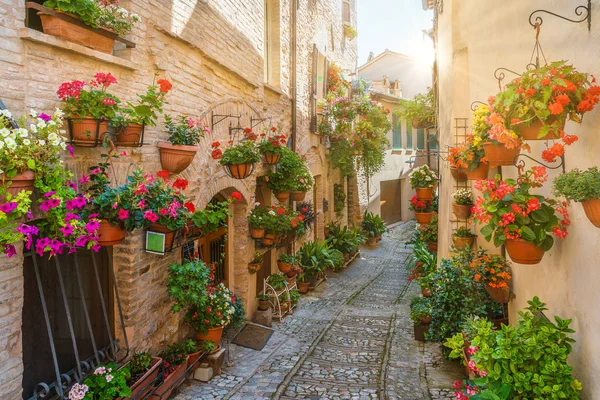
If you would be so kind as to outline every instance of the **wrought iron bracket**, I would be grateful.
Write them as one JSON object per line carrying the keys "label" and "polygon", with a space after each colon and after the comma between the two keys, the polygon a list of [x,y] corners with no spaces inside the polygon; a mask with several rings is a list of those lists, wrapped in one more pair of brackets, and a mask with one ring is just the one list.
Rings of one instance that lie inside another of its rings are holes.
{"label": "wrought iron bracket", "polygon": [[215,126],[229,118],[235,118],[238,120],[238,124],[242,116],[241,115],[221,114],[217,114],[211,113],[211,130],[213,130]]}
{"label": "wrought iron bracket", "polygon": [[264,122],[268,120],[271,125],[272,117],[259,118],[255,118],[251,116],[250,119],[250,127],[253,129],[259,124]]}
{"label": "wrought iron bracket", "polygon": [[543,23],[543,20],[540,16],[535,14],[542,13],[546,13],[564,20],[575,23],[579,23],[587,21],[588,31],[591,31],[591,0],[587,0],[587,6],[583,5],[577,6],[575,9],[575,14],[580,18],[579,20],[575,19],[568,18],[547,10],[540,9],[535,11],[530,14],[529,19],[529,24],[535,28],[538,24],[540,27]]}
{"label": "wrought iron bracket", "polygon": [[565,164],[565,155],[560,156],[560,161],[558,165],[553,166],[543,163],[532,157],[526,154],[519,154],[514,158],[513,162],[514,166],[515,166],[521,169],[525,167],[525,160],[519,160],[520,157],[524,157],[548,169],[557,169],[562,168],[563,175],[566,171]]}
{"label": "wrought iron bracket", "polygon": [[479,105],[485,105],[487,104],[481,101],[476,101],[478,100],[474,101],[473,101],[470,106],[471,111],[475,111]]}

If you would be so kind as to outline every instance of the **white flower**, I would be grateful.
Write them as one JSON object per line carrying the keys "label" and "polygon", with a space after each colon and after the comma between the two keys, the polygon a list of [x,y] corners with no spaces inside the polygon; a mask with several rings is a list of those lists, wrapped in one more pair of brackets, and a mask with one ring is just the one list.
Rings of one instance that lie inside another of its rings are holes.
{"label": "white flower", "polygon": [[60,108],[56,108],[56,110],[54,114],[55,118],[56,117],[62,118],[64,116],[64,112]]}
{"label": "white flower", "polygon": [[31,108],[30,113],[31,117],[36,118],[38,116],[37,111],[36,111],[32,109]]}
{"label": "white flower", "polygon": [[20,137],[24,138],[28,136],[29,134],[29,133],[26,129],[22,128],[18,128],[17,131]]}
{"label": "white flower", "polygon": [[29,139],[23,139],[22,143],[24,144],[22,145],[29,146],[31,142],[30,141]]}
{"label": "white flower", "polygon": [[40,119],[37,124],[37,127],[41,129],[46,127],[46,125],[45,121]]}
{"label": "white flower", "polygon": [[113,378],[113,376],[109,374],[107,376],[106,374],[106,379],[107,383],[111,382],[111,381]]}
{"label": "white flower", "polygon": [[36,128],[35,124],[30,124],[30,130],[35,133],[37,133],[37,126]]}
{"label": "white flower", "polygon": [[40,139],[39,141],[38,139],[38,144],[42,146],[45,146],[46,142],[45,140]]}
{"label": "white flower", "polygon": [[260,202],[255,202],[254,206],[256,207],[260,206]]}
{"label": "white flower", "polygon": [[46,123],[50,126],[55,126],[56,124],[56,122],[52,120],[51,120]]}
{"label": "white flower", "polygon": [[0,110],[0,114],[6,117],[7,118],[12,118],[12,115],[10,111],[8,110]]}
{"label": "white flower", "polygon": [[269,212],[270,215],[275,216],[276,215],[275,211],[271,210]]}
{"label": "white flower", "polygon": [[59,137],[57,133],[53,132],[48,135],[48,140],[53,141],[57,140]]}
{"label": "white flower", "polygon": [[0,140],[0,149],[4,148],[5,144],[5,142]]}
{"label": "white flower", "polygon": [[5,143],[8,149],[12,150],[16,149],[17,146],[15,140],[11,138],[7,138],[5,141]]}

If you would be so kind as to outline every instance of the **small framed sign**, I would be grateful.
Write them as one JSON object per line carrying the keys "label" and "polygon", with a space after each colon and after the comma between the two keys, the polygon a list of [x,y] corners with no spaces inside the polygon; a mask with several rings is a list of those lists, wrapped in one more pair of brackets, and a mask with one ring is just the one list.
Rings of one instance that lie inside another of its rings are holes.
{"label": "small framed sign", "polygon": [[154,254],[165,255],[165,241],[166,243],[165,237],[166,237],[165,233],[154,232],[150,231],[146,231],[146,252]]}

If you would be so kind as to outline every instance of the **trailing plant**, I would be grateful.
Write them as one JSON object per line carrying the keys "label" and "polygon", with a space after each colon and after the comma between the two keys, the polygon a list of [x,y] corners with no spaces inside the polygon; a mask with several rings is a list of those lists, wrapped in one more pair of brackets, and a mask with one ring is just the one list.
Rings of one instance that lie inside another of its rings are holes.
{"label": "trailing plant", "polygon": [[116,363],[110,363],[106,365],[96,368],[92,374],[84,380],[82,384],[75,383],[71,388],[69,392],[69,399],[102,400],[121,398],[130,396],[132,392],[128,386],[127,381],[130,377],[129,365],[118,369]]}
{"label": "trailing plant", "polygon": [[388,229],[385,223],[381,217],[369,211],[366,211],[363,217],[361,224],[362,229],[365,235],[369,237],[375,238],[380,236],[388,231]]}
{"label": "trailing plant", "polygon": [[334,210],[338,217],[343,217],[346,203],[346,194],[344,191],[344,186],[336,183],[334,186]]}
{"label": "trailing plant", "polygon": [[264,229],[268,227],[268,223],[267,219],[269,218],[268,212],[270,211],[259,202],[256,202],[254,207],[250,213],[248,217],[248,221],[251,228],[260,229]]}
{"label": "trailing plant", "polygon": [[411,300],[411,318],[415,324],[420,324],[422,320],[427,318],[431,316],[431,302],[429,297],[416,297]]}
{"label": "trailing plant", "polygon": [[431,126],[435,125],[436,118],[435,113],[435,108],[434,93],[432,88],[429,88],[425,94],[420,93],[416,94],[412,100],[402,100],[402,111],[400,112],[400,116],[408,120],[414,120],[420,123],[426,123]]}
{"label": "trailing plant", "polygon": [[420,200],[417,195],[416,195],[411,198],[410,203],[408,208],[412,211],[418,213],[424,213],[433,212],[434,210],[433,201],[431,200]]}
{"label": "trailing plant", "polygon": [[251,260],[250,264],[261,264],[263,263],[264,255],[259,252],[255,252],[255,253],[252,260]]}
{"label": "trailing plant", "polygon": [[600,170],[595,166],[583,171],[576,169],[572,170],[555,178],[553,182],[554,192],[557,196],[563,197],[569,200],[580,202],[587,200],[600,198]]}
{"label": "trailing plant", "polygon": [[177,116],[174,120],[170,115],[165,115],[165,126],[169,135],[168,141],[173,145],[195,146],[199,144],[201,139],[207,134],[211,133],[208,127],[202,126],[200,120],[194,118],[181,115]]}
{"label": "trailing plant", "polygon": [[417,228],[421,240],[427,243],[438,243],[438,219],[437,214],[434,214],[432,220],[428,225],[420,224]]}
{"label": "trailing plant", "polygon": [[428,165],[424,164],[422,166],[415,168],[410,172],[409,177],[410,184],[413,189],[422,188],[432,188],[436,185],[438,177],[435,171],[431,170]]}
{"label": "trailing plant", "polygon": [[308,166],[306,157],[302,156],[288,148],[285,147],[281,149],[281,157],[274,171],[269,172],[265,176],[265,180],[269,188],[275,192],[296,191],[306,192],[310,190],[314,184],[314,180]]}
{"label": "trailing plant", "polygon": [[460,226],[462,227],[457,228],[453,231],[453,235],[454,237],[463,238],[473,238],[478,236],[472,232],[469,228],[465,226]]}
{"label": "trailing plant", "polygon": [[175,313],[185,310],[200,308],[205,306],[208,301],[208,295],[207,288],[210,278],[210,270],[202,260],[196,259],[183,264],[175,263],[170,265],[168,270],[167,291],[172,300],[175,302],[172,306],[171,311]]}
{"label": "trailing plant", "polygon": [[201,230],[202,234],[207,235],[208,233],[217,231],[219,228],[227,226],[227,218],[233,216],[229,210],[229,205],[235,201],[241,201],[242,197],[239,192],[233,192],[230,197],[223,201],[216,201],[208,203],[203,210],[195,210],[190,206],[187,211],[192,212],[191,219],[197,227]]}
{"label": "trailing plant", "polygon": [[[542,313],[547,310],[546,305],[537,296],[528,302],[529,306],[525,310],[519,311],[519,317],[515,325],[503,325],[501,330],[493,330],[490,322],[480,322],[475,326],[476,334],[471,342],[469,368],[475,372],[477,378],[467,383],[472,389],[470,394],[475,396],[459,398],[487,399],[499,398],[521,400],[537,398],[560,399],[578,399],[582,388],[581,383],[573,377],[573,368],[568,365],[568,357],[572,350],[572,345],[575,341],[569,335],[575,332],[570,326],[571,320],[564,320],[556,315],[553,322],[545,318]],[[451,357],[458,358],[456,345],[460,340],[457,335],[448,344],[452,349]]]}
{"label": "trailing plant", "polygon": [[[474,220],[479,223],[485,224],[480,231],[488,242],[493,238],[495,246],[501,246],[508,239],[523,239],[546,251],[552,248],[554,240],[547,232],[551,232],[559,238],[567,237],[567,227],[570,223],[566,204],[540,195],[534,195],[530,193],[530,189],[540,187],[547,179],[546,169],[542,167],[533,167],[517,181],[510,179],[502,180],[499,174],[494,179],[477,181],[475,188],[483,193],[483,197],[478,197],[473,210]],[[563,219],[559,220],[556,213],[562,214]]]}
{"label": "trailing plant", "polygon": [[243,133],[243,138],[235,144],[230,139],[229,146],[223,151],[220,149],[221,143],[217,141],[211,144],[213,159],[218,160],[221,165],[231,165],[253,163],[260,161],[260,156],[256,147],[256,141],[258,137],[252,130],[251,128],[244,128]]}
{"label": "trailing plant", "polygon": [[355,158],[353,154],[353,149],[348,140],[338,140],[332,142],[329,151],[329,159],[333,167],[339,169],[342,176],[346,177],[355,175]]}
{"label": "trailing plant", "polygon": [[458,189],[457,191],[452,194],[453,202],[458,205],[473,205],[473,195],[471,190],[469,189]]}

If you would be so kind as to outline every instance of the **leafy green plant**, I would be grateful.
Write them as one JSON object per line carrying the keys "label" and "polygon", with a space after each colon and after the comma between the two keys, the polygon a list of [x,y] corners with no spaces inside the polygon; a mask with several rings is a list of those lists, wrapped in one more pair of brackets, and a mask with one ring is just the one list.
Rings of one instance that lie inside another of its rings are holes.
{"label": "leafy green plant", "polygon": [[152,356],[146,352],[139,351],[135,352],[129,364],[130,371],[132,376],[132,380],[135,381],[134,377],[138,377],[144,374],[151,368],[152,364]]}
{"label": "leafy green plant", "polygon": [[202,260],[194,260],[183,264],[175,263],[170,266],[168,271],[169,277],[167,281],[167,290],[169,295],[174,302],[172,309],[174,313],[193,308],[203,307],[208,302],[207,286],[209,282],[210,272]]}
{"label": "leafy green plant", "polygon": [[422,320],[431,317],[431,302],[429,297],[416,297],[411,300],[411,318],[415,324],[421,324]]}
{"label": "leafy green plant", "polygon": [[281,254],[279,257],[279,261],[286,264],[295,264],[296,262],[296,258],[294,255],[288,254]]}
{"label": "leafy green plant", "polygon": [[332,142],[329,151],[328,156],[332,166],[335,168],[340,170],[342,176],[346,177],[355,175],[355,159],[354,150],[348,140],[338,140]]}
{"label": "leafy green plant", "polygon": [[255,297],[259,300],[262,301],[269,301],[271,297],[267,295],[263,294],[259,294]]}
{"label": "leafy green plant", "polygon": [[362,229],[365,235],[372,238],[378,237],[389,230],[381,217],[369,211],[366,211],[363,217],[361,224]]}
{"label": "leafy green plant", "polygon": [[100,13],[96,3],[92,0],[47,0],[42,4],[46,7],[67,13],[72,14],[81,19],[84,24],[93,27],[98,27],[98,20]]}
{"label": "leafy green plant", "polygon": [[453,236],[461,238],[470,238],[478,236],[472,232],[469,228],[465,226],[461,226],[453,231]]}
{"label": "leafy green plant", "polygon": [[284,275],[280,274],[271,274],[267,279],[267,283],[271,286],[276,290],[284,289],[287,285],[287,282]]}
{"label": "leafy green plant", "polygon": [[329,230],[329,234],[326,241],[332,248],[339,251],[344,254],[350,253],[356,248],[358,244],[354,232],[346,226],[342,227],[341,225],[337,224],[331,224]]}
{"label": "leafy green plant", "polygon": [[290,291],[290,299],[292,303],[296,303],[300,300],[301,296],[298,290],[296,289],[294,289]]}
{"label": "leafy green plant", "polygon": [[251,262],[249,263],[252,264],[262,264],[263,262],[263,254],[262,254],[259,252],[255,252],[255,253]]}
{"label": "leafy green plant", "polygon": [[229,206],[234,200],[232,196],[226,200],[218,202],[209,202],[204,210],[195,210],[191,217],[191,219],[197,227],[199,227],[202,233],[206,235],[211,232],[215,232],[222,227],[227,226],[227,219],[232,216],[229,210]]}
{"label": "leafy green plant", "polygon": [[[216,284],[211,279],[211,283],[207,288],[208,295],[206,301],[196,306],[189,308],[185,316],[185,321],[194,329],[199,332],[206,334],[212,328],[225,327],[231,324],[236,324],[243,319],[243,308],[241,303],[233,293],[222,283]],[[211,269],[214,277],[214,264]]]}
{"label": "leafy green plant", "polygon": [[199,345],[199,350],[206,354],[210,353],[216,349],[216,344],[213,342],[209,340],[204,340],[206,341],[201,341]]}
{"label": "leafy green plant", "polygon": [[269,172],[265,177],[266,184],[273,192],[296,191],[307,192],[312,188],[314,181],[312,174],[309,169],[306,158],[286,147],[281,148],[281,157],[274,171]]}
{"label": "leafy green plant", "polygon": [[229,146],[225,151],[220,150],[221,143],[217,141],[211,144],[212,151],[211,155],[213,159],[218,160],[221,165],[231,165],[253,163],[260,161],[260,155],[256,147],[256,141],[258,137],[252,130],[251,128],[244,128],[243,133],[244,137],[236,143],[230,141]]}
{"label": "leafy green plant", "polygon": [[341,218],[344,214],[344,211],[346,203],[346,195],[344,191],[344,186],[340,184],[334,184],[334,210],[337,216]]}
{"label": "leafy green plant", "polygon": [[341,270],[344,264],[344,254],[340,251],[336,249],[331,249],[330,254],[330,256],[332,263],[331,267],[333,271],[336,271]]}
{"label": "leafy green plant", "polygon": [[170,345],[165,349],[158,354],[163,360],[164,370],[164,374],[165,378],[170,375],[175,371],[177,367],[186,363],[187,361],[187,355],[181,345],[176,343]]}
{"label": "leafy green plant", "polygon": [[[61,84],[57,92],[58,98],[64,102],[63,109],[66,115],[74,118],[78,117],[85,118],[105,119],[112,120],[116,116],[119,109],[120,100],[114,95],[108,92],[108,88],[114,84],[117,84],[117,79],[109,73],[101,73],[99,72],[94,75],[94,79],[88,83],[88,82],[76,80],[71,82],[65,82]],[[74,1],[67,1],[70,3],[77,3]],[[84,88],[89,85],[89,89]]]}
{"label": "leafy green plant", "polygon": [[129,365],[119,369],[116,363],[110,363],[105,366],[98,367],[91,375],[84,380],[82,385],[77,383],[73,385],[69,392],[69,398],[78,398],[92,400],[105,400],[126,397],[130,396],[132,392],[127,385],[127,381],[130,376]]}
{"label": "leafy green plant", "polygon": [[594,166],[584,171],[577,169],[572,170],[555,178],[553,182],[554,192],[557,195],[573,201],[579,202],[587,200],[600,198],[600,172],[599,168]]}
{"label": "leafy green plant", "polygon": [[424,123],[431,126],[435,125],[435,106],[433,88],[428,88],[428,91],[424,94],[420,93],[416,94],[412,100],[402,100],[402,106],[403,108],[399,115],[409,120],[414,120],[418,125]]}
{"label": "leafy green plant", "polygon": [[180,115],[173,119],[170,115],[165,115],[165,126],[169,135],[168,141],[173,145],[179,145],[194,146],[198,145],[206,133],[210,133],[210,130],[206,127],[202,127],[197,119]]}
{"label": "leafy green plant", "polygon": [[268,154],[277,155],[281,156],[284,150],[282,149],[286,148],[287,139],[285,135],[276,135],[277,128],[271,127],[270,131],[273,136],[267,136],[267,133],[261,134],[264,138],[257,145],[258,152],[262,155]]}
{"label": "leafy green plant", "polygon": [[331,248],[326,241],[310,241],[303,243],[302,247],[297,251],[296,256],[299,264],[300,264],[307,275],[314,276],[323,271],[328,267],[332,267],[333,263],[331,257]]}
{"label": "leafy green plant", "polygon": [[182,343],[178,344],[180,347],[182,352],[187,355],[195,353],[199,351],[199,346],[197,342],[192,339],[188,339]]}
{"label": "leafy green plant", "polygon": [[422,188],[431,188],[435,186],[437,182],[438,177],[435,171],[431,170],[427,164],[422,165],[422,166],[415,168],[410,172],[409,177],[410,184],[413,189]]}
{"label": "leafy green plant", "polygon": [[[148,87],[147,92],[143,94],[138,94],[139,99],[137,104],[127,101],[127,107],[120,107],[116,116],[110,121],[113,126],[121,127],[130,124],[137,124],[149,126],[155,126],[158,115],[163,113],[162,109],[165,102],[164,98],[172,86],[168,80],[164,79],[158,79],[159,85],[154,84]],[[169,128],[170,117],[166,116],[167,128]]]}
{"label": "leafy green plant", "polygon": [[[529,306],[525,310],[519,311],[519,317],[515,325],[503,325],[501,330],[493,330],[490,321],[476,321],[470,329],[475,332],[468,350],[472,357],[468,367],[479,377],[468,383],[472,386],[477,386],[477,399],[494,399],[500,389],[503,393],[508,388],[510,396],[501,398],[521,400],[537,398],[560,399],[578,399],[582,388],[581,383],[572,376],[573,369],[568,364],[568,357],[572,350],[572,345],[575,341],[568,335],[575,332],[570,327],[571,321],[555,316],[553,322],[546,319],[542,314],[547,309],[537,296],[528,302]],[[456,335],[445,343],[451,350],[450,357],[455,358],[461,357],[458,348],[462,339]]]}

